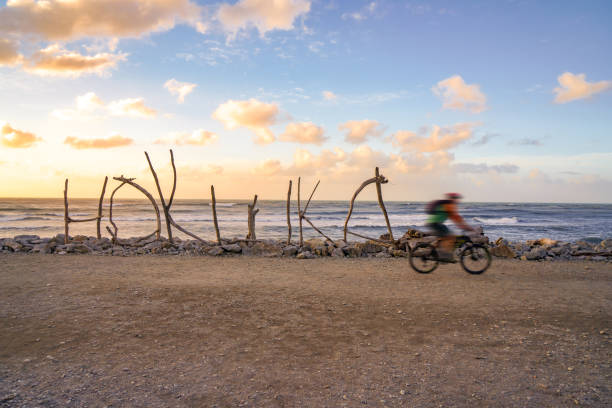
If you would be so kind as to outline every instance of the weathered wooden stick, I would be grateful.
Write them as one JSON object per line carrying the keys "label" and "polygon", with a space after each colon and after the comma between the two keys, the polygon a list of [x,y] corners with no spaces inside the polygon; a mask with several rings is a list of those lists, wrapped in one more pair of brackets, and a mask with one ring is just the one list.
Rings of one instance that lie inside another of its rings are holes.
{"label": "weathered wooden stick", "polygon": [[106,176],[105,179],[99,201],[98,211],[97,222],[97,238],[101,240],[101,234],[100,227],[102,216],[102,209],[104,197],[108,180],[108,176]]}
{"label": "weathered wooden stick", "polygon": [[299,244],[301,248],[303,245],[303,233],[302,222],[301,203],[300,199],[301,189],[301,177],[298,177],[297,201],[298,207],[299,232]]}
{"label": "weathered wooden stick", "polygon": [[383,213],[391,241],[395,242],[387,212],[382,198],[381,184],[388,182],[385,178],[380,176],[378,167],[375,168],[376,186],[378,201],[379,205]]}
{"label": "weathered wooden stick", "polygon": [[156,233],[156,239],[160,239],[161,228],[160,213],[159,209],[155,200],[151,194],[137,183],[133,182],[133,178],[129,179],[122,176],[120,177],[116,177],[112,178],[123,183],[128,184],[142,192],[150,201],[155,210],[156,216],[156,226],[157,224]]}
{"label": "weathered wooden stick", "polygon": [[255,209],[255,207],[257,200],[257,195],[255,195],[254,200],[252,204],[248,204],[248,233],[246,238],[249,239],[256,240],[255,223],[255,217],[256,215],[259,211],[259,209]]}
{"label": "weathered wooden stick", "polygon": [[171,163],[173,171],[173,186],[169,201],[167,205],[168,207],[168,211],[169,211],[172,204],[176,189],[177,179],[177,174],[174,159],[173,153],[172,149],[170,149]]}
{"label": "weathered wooden stick", "polygon": [[302,217],[305,221],[309,223],[312,228],[327,239],[329,241],[330,241],[333,245],[334,241],[326,235],[319,229],[304,215]]}
{"label": "weathered wooden stick", "polygon": [[144,152],[149,165],[151,171],[154,178],[162,206],[166,222],[168,237],[169,242],[173,242],[171,226],[169,211],[168,206],[167,206],[160,186],[158,177],[155,171],[147,152]]}
{"label": "weathered wooden stick", "polygon": [[109,226],[106,226],[107,231],[110,233],[113,242],[117,242],[117,234],[118,228],[116,224],[114,222],[112,213],[115,193],[122,187],[126,184],[126,182],[122,182],[119,186],[115,188],[111,194],[109,202],[109,221],[113,227],[114,231],[111,230]]}
{"label": "weathered wooden stick", "polygon": [[308,200],[304,209],[303,214],[306,214],[308,207],[315,192],[320,182],[320,179],[316,184]]}
{"label": "weathered wooden stick", "polygon": [[290,180],[288,189],[287,198],[286,214],[287,214],[288,233],[288,237],[287,242],[288,245],[291,244],[291,233],[292,233],[290,217],[290,204],[291,196],[292,184],[292,180]]}
{"label": "weathered wooden stick", "polygon": [[169,219],[169,220],[172,226],[173,226],[185,234],[192,237],[201,242],[205,242],[205,240],[204,240],[198,236],[186,230],[175,222],[172,218],[171,215]]}
{"label": "weathered wooden stick", "polygon": [[387,241],[375,238],[370,237],[356,233],[355,233],[351,231],[347,231],[347,233],[355,236],[369,240],[375,241],[380,243],[384,245],[394,247],[395,245],[394,243]]}
{"label": "weathered wooden stick", "polygon": [[345,219],[344,230],[344,241],[348,240],[347,239],[348,224],[350,217],[351,217],[354,205],[354,202],[359,193],[368,185],[377,181],[377,177],[375,177],[367,180],[363,182],[360,186],[355,192],[351,200],[349,209],[346,220]]}
{"label": "weathered wooden stick", "polygon": [[64,216],[65,226],[64,243],[68,245],[69,239],[69,224],[70,220],[68,206],[67,192],[68,188],[68,179],[65,180],[64,199]]}
{"label": "weathered wooden stick", "polygon": [[216,208],[216,201],[214,187],[215,186],[211,185],[212,208],[214,226],[216,234],[217,242],[220,246],[221,242],[222,244],[221,240],[217,217]]}

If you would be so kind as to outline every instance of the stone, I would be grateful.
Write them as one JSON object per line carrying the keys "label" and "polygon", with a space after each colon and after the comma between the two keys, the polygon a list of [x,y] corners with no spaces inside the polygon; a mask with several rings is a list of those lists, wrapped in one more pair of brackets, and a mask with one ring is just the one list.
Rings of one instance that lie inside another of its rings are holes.
{"label": "stone", "polygon": [[7,238],[9,239],[5,239],[3,243],[3,247],[8,248],[13,251],[16,252],[20,251],[22,249],[23,245],[13,239]]}
{"label": "stone", "polygon": [[235,244],[222,245],[223,250],[230,253],[240,253],[242,252],[242,248],[239,244],[233,243]]}
{"label": "stone", "polygon": [[294,256],[296,255],[298,251],[298,247],[293,245],[289,245],[283,248],[283,255],[286,256]]}
{"label": "stone", "polygon": [[612,239],[604,239],[606,240],[602,240],[599,244],[596,245],[595,249],[599,251],[607,251],[612,250]]}
{"label": "stone", "polygon": [[345,255],[344,250],[341,248],[333,248],[331,254],[332,257],[344,257]]}
{"label": "stone", "polygon": [[396,249],[392,249],[390,252],[390,255],[394,257],[408,257],[409,253],[406,251]]}
{"label": "stone", "polygon": [[325,241],[320,239],[310,239],[304,241],[304,247],[310,249],[310,250],[314,250],[315,248],[325,246]]}
{"label": "stone", "polygon": [[349,245],[348,247],[344,248],[345,253],[350,257],[354,258],[361,257],[363,253],[363,249],[362,246],[358,246],[356,242],[355,244]]}
{"label": "stone", "polygon": [[513,258],[517,255],[516,254],[509,246],[501,244],[490,249],[491,255],[498,257],[507,258]]}
{"label": "stone", "polygon": [[500,237],[494,242],[495,246],[507,245],[509,244],[508,241],[501,237]]}
{"label": "stone", "polygon": [[313,259],[317,257],[309,251],[305,251],[300,253],[295,257],[298,259]]}
{"label": "stone", "polygon": [[342,240],[338,240],[334,242],[335,247],[338,248],[342,248],[342,249],[347,247],[348,245],[346,241]]}
{"label": "stone", "polygon": [[13,240],[22,244],[27,244],[32,242],[30,241],[38,240],[41,238],[40,237],[36,235],[18,235],[13,238]]}
{"label": "stone", "polygon": [[379,252],[375,254],[376,259],[377,258],[389,258],[393,256],[387,252]]}
{"label": "stone", "polygon": [[220,246],[214,246],[207,251],[207,254],[211,256],[219,256],[223,254],[224,253],[224,249]]}
{"label": "stone", "polygon": [[546,249],[541,247],[535,247],[524,255],[525,256],[527,260],[537,260],[545,258],[548,254]]}
{"label": "stone", "polygon": [[71,249],[72,250],[66,251],[68,252],[79,253],[83,254],[91,252],[91,249],[85,245],[83,244],[71,244],[69,245],[73,245]]}

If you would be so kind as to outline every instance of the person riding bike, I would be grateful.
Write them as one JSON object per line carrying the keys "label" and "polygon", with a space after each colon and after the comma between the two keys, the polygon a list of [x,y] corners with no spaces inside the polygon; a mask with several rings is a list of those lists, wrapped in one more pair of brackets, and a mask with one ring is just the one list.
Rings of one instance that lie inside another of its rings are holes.
{"label": "person riding bike", "polygon": [[454,258],[452,254],[455,242],[455,236],[451,234],[450,229],[443,223],[449,218],[461,229],[467,231],[475,231],[475,229],[468,225],[459,214],[457,208],[458,201],[463,197],[457,193],[447,193],[444,199],[432,201],[428,204],[427,211],[429,216],[425,225],[432,231],[433,235],[440,237],[440,248],[447,253],[440,251],[443,259],[450,261]]}

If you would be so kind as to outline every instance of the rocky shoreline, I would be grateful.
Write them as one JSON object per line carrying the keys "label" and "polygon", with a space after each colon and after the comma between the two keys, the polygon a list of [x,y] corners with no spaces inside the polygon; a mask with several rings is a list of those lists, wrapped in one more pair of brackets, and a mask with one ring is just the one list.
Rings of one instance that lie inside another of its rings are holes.
{"label": "rocky shoreline", "polygon": [[[299,259],[308,259],[322,257],[348,257],[352,258],[369,257],[385,258],[392,257],[405,257],[409,254],[404,250],[390,248],[372,240],[364,242],[346,242],[339,240],[333,243],[319,239],[305,240],[302,248],[296,243],[290,243],[274,240],[257,240],[233,239],[223,240],[222,246],[213,241],[182,240],[176,237],[172,243],[163,237],[158,240],[151,238],[146,239],[138,238],[121,239],[114,243],[109,239],[78,235],[70,238],[70,243],[66,244],[62,233],[45,239],[35,235],[19,235],[12,238],[0,238],[0,252],[6,253],[73,254],[87,254],[117,256],[157,255],[218,256],[230,256],[295,257]],[[500,238],[492,243],[487,236],[472,236],[473,241],[486,245],[494,257],[529,261],[584,260],[612,262],[612,239],[605,239],[598,243],[591,243],[586,241],[564,242],[545,238],[523,242],[512,242]],[[409,230],[398,242],[398,248],[413,247],[416,243],[436,239],[432,237],[423,237],[417,230]]]}

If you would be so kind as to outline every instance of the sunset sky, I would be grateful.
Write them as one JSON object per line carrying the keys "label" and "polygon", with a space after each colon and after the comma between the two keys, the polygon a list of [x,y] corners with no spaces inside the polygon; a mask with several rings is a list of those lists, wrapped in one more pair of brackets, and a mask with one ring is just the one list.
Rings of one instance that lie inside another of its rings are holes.
{"label": "sunset sky", "polygon": [[[372,176],[376,165],[391,182],[382,189],[386,200],[428,200],[448,191],[461,191],[467,201],[612,202],[612,3],[608,1],[391,1],[245,0],[233,1],[161,0],[0,0],[0,197],[61,197],[65,177],[70,179],[70,197],[97,197],[105,175],[134,177],[147,188],[153,187],[143,151],[148,151],[168,192],[172,183],[168,149],[174,150],[178,173],[177,198],[209,198],[212,183],[220,199],[243,198],[284,199],[289,180],[301,176],[308,195],[316,180],[322,180],[316,198],[348,200],[362,181]],[[125,189],[124,196],[138,196]]]}

